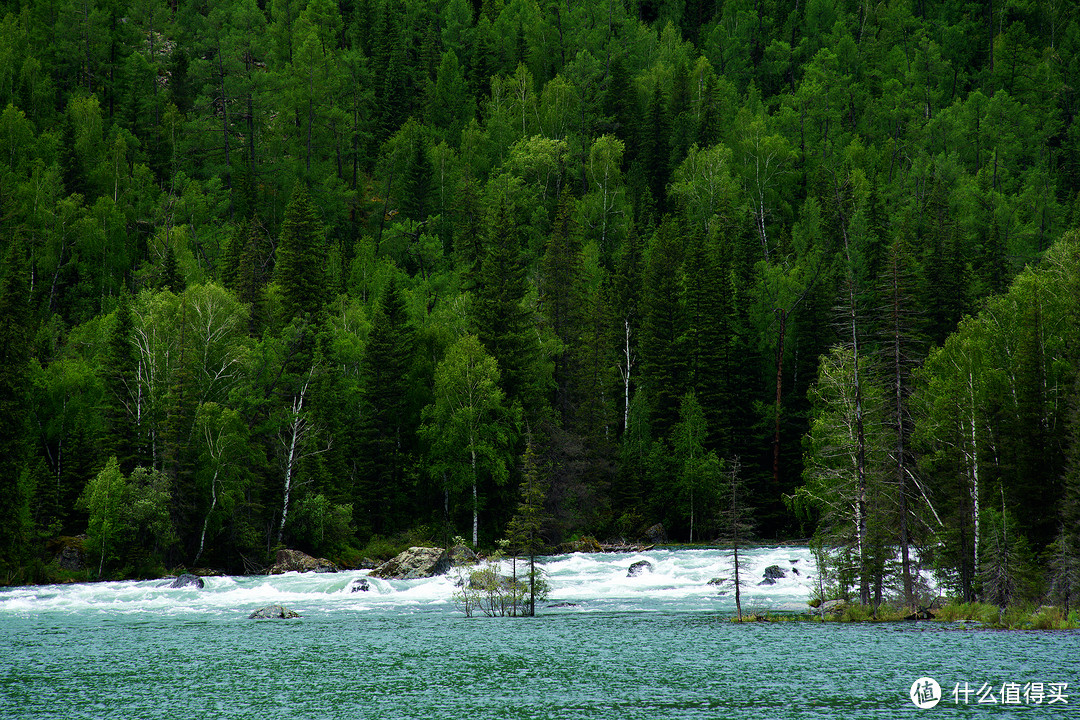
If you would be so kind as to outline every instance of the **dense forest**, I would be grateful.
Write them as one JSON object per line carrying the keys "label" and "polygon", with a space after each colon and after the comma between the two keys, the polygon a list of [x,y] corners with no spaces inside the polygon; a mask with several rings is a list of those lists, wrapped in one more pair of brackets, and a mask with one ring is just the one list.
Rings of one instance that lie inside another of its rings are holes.
{"label": "dense forest", "polygon": [[582,536],[636,538],[657,522],[678,542],[809,537],[830,550],[838,583],[858,588],[863,601],[893,586],[911,596],[915,557],[936,566],[957,594],[1003,602],[1052,590],[1069,601],[1080,587],[1080,238],[1068,231],[1080,221],[1080,9],[1065,0],[715,0],[0,0],[0,494],[0,561],[6,583],[55,578],[57,547],[80,534],[95,577],[142,574],[166,567],[203,566],[238,572],[264,566],[274,547],[293,546],[349,564],[383,540],[461,536],[491,548],[516,515],[541,519],[546,543]]}

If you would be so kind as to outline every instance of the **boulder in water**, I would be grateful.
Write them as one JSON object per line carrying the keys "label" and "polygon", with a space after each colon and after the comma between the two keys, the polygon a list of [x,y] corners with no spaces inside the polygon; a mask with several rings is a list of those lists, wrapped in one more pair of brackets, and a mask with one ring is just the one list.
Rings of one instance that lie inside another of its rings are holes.
{"label": "boulder in water", "polygon": [[446,574],[450,568],[450,560],[447,551],[442,548],[434,547],[412,547],[369,572],[371,577],[386,579],[411,579],[431,577]]}
{"label": "boulder in water", "polygon": [[277,575],[292,571],[297,572],[337,572],[337,567],[331,562],[323,558],[315,558],[300,551],[288,549],[277,550],[276,561],[270,569],[269,574]]}
{"label": "boulder in water", "polygon": [[204,582],[202,578],[189,573],[185,573],[178,576],[168,587],[171,588],[180,588],[192,586],[201,589],[204,587]]}
{"label": "boulder in water", "polygon": [[767,577],[758,583],[758,586],[770,586],[776,584],[776,580],[769,577]]}
{"label": "boulder in water", "polygon": [[289,619],[301,617],[297,612],[288,609],[281,605],[274,604],[255,610],[249,615],[249,619]]}
{"label": "boulder in water", "polygon": [[351,592],[366,592],[370,590],[370,582],[365,576],[352,581],[351,586]]}
{"label": "boulder in water", "polygon": [[766,568],[764,572],[764,578],[769,579],[776,580],[785,578],[786,576],[785,572],[777,565],[771,565]]}
{"label": "boulder in water", "polygon": [[448,556],[452,565],[456,567],[464,565],[473,565],[478,562],[478,558],[475,552],[469,548],[463,545],[456,545],[450,549]]}
{"label": "boulder in water", "polygon": [[720,586],[734,581],[727,578],[715,577],[710,579],[707,583],[709,585]]}
{"label": "boulder in water", "polygon": [[635,577],[647,571],[652,571],[653,565],[649,560],[641,560],[631,564],[628,570],[627,577]]}

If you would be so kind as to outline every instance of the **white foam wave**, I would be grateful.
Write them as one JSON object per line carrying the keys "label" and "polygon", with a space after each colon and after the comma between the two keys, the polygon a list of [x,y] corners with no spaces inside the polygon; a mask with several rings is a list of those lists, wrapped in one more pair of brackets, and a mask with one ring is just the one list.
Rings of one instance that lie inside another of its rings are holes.
{"label": "white foam wave", "polygon": [[[276,576],[204,577],[205,588],[170,588],[168,580],[114,582],[11,588],[0,592],[0,616],[7,613],[123,613],[138,612],[184,614],[235,612],[277,602],[298,609],[363,611],[452,606],[457,575],[406,581],[369,578],[366,571],[351,571],[332,574],[290,573]],[[547,605],[561,605],[563,611],[734,611],[732,551],[719,549],[662,549],[630,554],[572,554],[541,559],[551,589]],[[777,547],[739,551],[743,609],[803,609],[815,583],[813,558],[806,547]],[[770,585],[760,585],[766,567],[776,564],[785,575]],[[652,567],[631,578],[627,573],[632,562],[648,561]],[[361,578],[366,579],[368,591],[354,591]],[[510,574],[510,564],[506,561],[500,571]],[[517,572],[524,575],[525,567],[519,562]],[[715,577],[729,582],[709,584]]]}

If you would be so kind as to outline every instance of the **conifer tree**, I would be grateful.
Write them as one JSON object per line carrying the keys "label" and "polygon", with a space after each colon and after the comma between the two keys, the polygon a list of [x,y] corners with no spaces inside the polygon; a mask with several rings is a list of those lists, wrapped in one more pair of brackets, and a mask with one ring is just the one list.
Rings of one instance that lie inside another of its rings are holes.
{"label": "conifer tree", "polygon": [[416,420],[408,416],[408,398],[411,386],[410,370],[414,357],[414,335],[395,276],[392,276],[375,311],[361,368],[363,383],[362,423],[360,453],[362,506],[367,515],[365,522],[377,533],[388,533],[398,522],[405,495],[403,486],[412,443],[409,436]]}
{"label": "conifer tree", "polygon": [[29,492],[26,486],[27,450],[27,409],[28,367],[32,335],[30,297],[30,276],[24,241],[17,240],[9,245],[0,274],[0,393],[0,495],[4,498],[3,509],[0,513],[0,572],[13,573],[27,553],[30,528],[28,508]]}
{"label": "conifer tree", "polygon": [[282,223],[276,257],[275,276],[282,289],[284,315],[286,320],[298,317],[314,319],[323,308],[326,297],[325,249],[322,226],[319,221],[305,184],[297,183]]}
{"label": "conifer tree", "polygon": [[501,384],[508,404],[519,403],[527,414],[537,411],[540,405],[538,368],[539,354],[532,309],[525,305],[526,287],[526,267],[521,258],[521,240],[508,205],[503,200],[491,219],[488,248],[477,275],[474,320],[478,338],[500,368]]}
{"label": "conifer tree", "polygon": [[541,478],[538,460],[530,437],[527,441],[524,455],[522,459],[523,465],[522,479],[520,487],[520,500],[516,511],[507,526],[507,538],[516,563],[516,558],[520,553],[529,557],[529,599],[525,609],[526,616],[535,616],[538,574],[535,563],[535,557],[543,551],[545,545],[542,535],[546,515],[544,509],[545,494]]}
{"label": "conifer tree", "polygon": [[686,379],[685,323],[681,298],[681,282],[683,251],[678,225],[669,216],[662,224],[654,236],[649,248],[642,303],[642,328],[641,349],[643,382],[648,386],[653,428],[657,437],[666,437],[677,419],[679,399],[683,393]]}
{"label": "conifer tree", "polygon": [[133,338],[134,328],[130,297],[124,289],[120,294],[115,317],[115,323],[110,336],[102,369],[105,392],[103,414],[105,422],[105,448],[108,455],[115,456],[121,472],[130,472],[139,463],[142,453],[139,447],[140,442],[138,425],[143,413],[142,401],[138,388],[139,361]]}
{"label": "conifer tree", "polygon": [[543,257],[540,295],[542,308],[559,343],[553,372],[555,384],[554,406],[565,428],[569,429],[581,399],[578,387],[585,298],[581,286],[582,261],[579,236],[571,218],[571,197],[565,188],[560,198],[558,213]]}

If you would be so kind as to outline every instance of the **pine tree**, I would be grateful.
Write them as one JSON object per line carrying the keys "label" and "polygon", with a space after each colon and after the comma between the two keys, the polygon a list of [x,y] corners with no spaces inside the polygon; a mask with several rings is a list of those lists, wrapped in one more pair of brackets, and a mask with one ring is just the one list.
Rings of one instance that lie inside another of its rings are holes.
{"label": "pine tree", "polygon": [[526,285],[526,267],[521,258],[520,237],[508,205],[502,201],[491,219],[488,249],[483,259],[477,279],[474,319],[478,339],[500,367],[501,383],[508,404],[519,403],[527,414],[537,411],[541,403],[537,374],[539,355],[532,309],[525,305]]}
{"label": "pine tree", "polygon": [[514,582],[516,582],[516,558],[519,554],[529,556],[529,599],[525,608],[525,615],[534,617],[538,595],[538,583],[543,588],[543,581],[536,568],[535,557],[543,551],[545,545],[542,535],[546,515],[544,509],[545,494],[541,480],[537,457],[530,437],[527,441],[523,461],[522,481],[520,487],[520,500],[515,514],[507,526],[507,538],[511,552],[515,560],[515,573]]}
{"label": "pine tree", "polygon": [[30,529],[28,507],[29,495],[25,479],[27,475],[27,439],[28,363],[30,359],[30,345],[34,332],[31,323],[30,290],[30,275],[24,241],[17,240],[9,245],[0,274],[0,387],[0,494],[4,499],[0,513],[0,571],[10,578],[27,554]]}
{"label": "pine tree", "polygon": [[375,311],[362,365],[363,394],[360,454],[362,503],[356,503],[357,510],[366,513],[362,523],[377,533],[388,533],[398,524],[405,499],[404,487],[411,431],[415,420],[407,416],[411,366],[414,358],[414,335],[396,279],[392,276]]}
{"label": "pine tree", "polygon": [[540,301],[545,315],[559,343],[554,369],[554,406],[565,428],[571,429],[576,410],[580,404],[580,356],[584,321],[585,299],[581,286],[582,261],[579,236],[572,222],[570,193],[565,189],[561,195],[558,212],[544,255],[541,268]]}
{"label": "pine tree", "polygon": [[693,389],[706,414],[710,435],[707,447],[716,449],[720,436],[724,431],[722,427],[724,366],[725,356],[724,349],[732,334],[725,305],[724,283],[725,278],[717,259],[718,251],[710,240],[698,237],[691,240],[686,259],[686,287],[685,291],[686,329],[687,385]]}
{"label": "pine tree", "polygon": [[643,382],[648,386],[653,428],[657,437],[666,437],[677,419],[679,399],[683,393],[686,380],[685,322],[681,300],[681,282],[683,251],[678,225],[668,217],[656,232],[649,249],[642,304],[642,327],[641,350]]}
{"label": "pine tree", "polygon": [[644,171],[646,186],[650,191],[652,199],[661,210],[666,209],[667,185],[671,170],[671,132],[668,112],[660,84],[656,83],[642,123],[640,144],[641,152],[639,160]]}
{"label": "pine tree", "polygon": [[322,228],[305,184],[297,183],[283,220],[277,249],[275,274],[282,291],[282,305],[286,321],[297,317],[314,319],[323,308],[326,297],[325,247]]}
{"label": "pine tree", "polygon": [[133,339],[134,328],[130,297],[125,289],[120,295],[115,317],[115,323],[109,338],[102,370],[105,390],[103,414],[105,422],[105,454],[116,457],[121,472],[126,473],[134,469],[142,457],[138,425],[144,409],[138,386],[138,371],[139,361]]}

